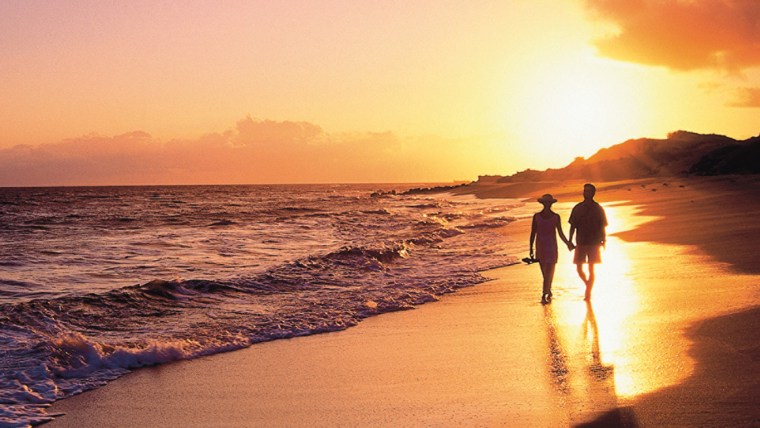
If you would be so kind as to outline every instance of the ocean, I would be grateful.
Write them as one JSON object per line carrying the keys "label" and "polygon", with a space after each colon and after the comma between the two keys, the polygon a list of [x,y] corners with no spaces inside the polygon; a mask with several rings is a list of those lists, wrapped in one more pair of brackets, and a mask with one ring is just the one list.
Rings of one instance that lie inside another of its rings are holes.
{"label": "ocean", "polygon": [[412,186],[372,185],[180,186],[47,188],[2,188],[0,196],[0,426],[26,426],[51,419],[44,409],[53,401],[95,388],[140,367],[234,350],[265,341],[342,330],[376,314],[413,308],[447,293],[485,281],[481,271],[514,263],[525,242],[515,242],[500,229],[522,215],[525,206],[517,200],[480,200],[467,195],[404,193]]}

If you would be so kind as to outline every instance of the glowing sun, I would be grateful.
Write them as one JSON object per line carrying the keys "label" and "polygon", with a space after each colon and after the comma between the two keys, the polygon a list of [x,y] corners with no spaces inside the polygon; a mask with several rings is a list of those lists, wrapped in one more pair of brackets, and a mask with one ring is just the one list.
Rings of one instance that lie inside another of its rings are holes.
{"label": "glowing sun", "polygon": [[608,65],[592,61],[570,61],[562,63],[549,63],[536,70],[529,76],[518,94],[523,135],[529,135],[539,150],[551,158],[569,161],[576,156],[589,156],[600,148],[616,144],[633,135],[638,124],[640,112],[637,106],[639,97],[636,93],[635,85],[621,77],[620,73],[611,72]]}

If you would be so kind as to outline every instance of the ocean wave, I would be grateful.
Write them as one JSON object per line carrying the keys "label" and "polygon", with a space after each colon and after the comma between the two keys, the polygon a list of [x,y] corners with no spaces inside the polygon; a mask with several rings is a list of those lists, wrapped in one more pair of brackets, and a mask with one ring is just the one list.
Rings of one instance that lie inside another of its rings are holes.
{"label": "ocean wave", "polygon": [[319,212],[323,210],[317,208],[303,207],[294,206],[291,206],[287,207],[282,207],[277,210],[282,212],[301,213],[308,213]]}
{"label": "ocean wave", "polygon": [[381,263],[390,263],[398,259],[409,258],[411,250],[409,245],[402,243],[391,247],[384,247],[376,249],[371,249],[352,247],[344,247],[335,252],[329,254],[324,258],[334,260],[347,260],[350,262],[355,262],[365,260],[374,260]]}
{"label": "ocean wave", "polygon": [[226,220],[219,220],[212,223],[207,226],[209,227],[213,227],[228,226],[238,224],[234,221],[225,219]]}
{"label": "ocean wave", "polygon": [[411,205],[406,206],[409,208],[420,209],[435,209],[440,208],[440,204],[437,202],[429,202],[427,203],[423,203]]}
{"label": "ocean wave", "polygon": [[24,225],[19,225],[14,227],[21,230],[38,231],[46,231],[50,230],[50,227],[44,225],[36,224],[28,224]]}
{"label": "ocean wave", "polygon": [[13,289],[18,289],[29,290],[34,288],[34,284],[29,282],[9,279],[4,279],[0,278],[0,293],[4,290]]}
{"label": "ocean wave", "polygon": [[452,213],[437,212],[439,213],[429,214],[428,217],[433,217],[445,220],[445,221],[450,222],[465,218],[464,214],[460,212],[450,212]]}
{"label": "ocean wave", "polygon": [[135,368],[237,349],[262,341],[340,330],[356,324],[362,319],[375,314],[407,309],[436,299],[440,295],[484,280],[472,269],[443,270],[434,266],[414,269],[415,275],[408,275],[409,267],[393,269],[394,265],[412,259],[416,250],[462,232],[441,231],[415,240],[375,248],[345,247],[323,255],[304,258],[275,267],[255,276],[226,281],[212,280],[158,280],[106,292],[3,305],[0,320],[3,335],[9,342],[0,358],[4,367],[13,368],[0,375],[0,401],[11,405],[0,417],[0,423],[17,418],[28,423],[38,423],[48,419],[43,404],[99,386]]}
{"label": "ocean wave", "polygon": [[[51,226],[52,232],[27,231],[6,235],[23,242],[37,243],[19,255],[8,252],[0,263],[16,262],[23,267],[38,259],[54,268],[72,260],[86,270],[109,274],[106,288],[81,279],[99,279],[95,275],[75,277],[81,286],[45,286],[53,276],[14,277],[0,289],[9,295],[0,308],[0,426],[35,424],[51,419],[44,411],[49,402],[95,388],[136,368],[238,349],[263,341],[341,330],[375,314],[410,309],[463,287],[485,281],[479,272],[514,262],[500,251],[489,228],[508,223],[508,217],[456,202],[401,196],[388,192],[373,198],[356,192],[334,195],[326,193],[264,194],[258,187],[246,192],[230,188],[221,199],[209,189],[166,189],[166,195],[152,194],[157,202],[145,201],[151,194],[131,189],[98,189],[112,196],[100,202],[81,201],[60,214],[70,226]],[[34,215],[49,218],[49,204],[28,210],[33,200],[15,213],[14,224],[36,225]],[[183,208],[165,208],[164,201],[177,198]],[[60,244],[71,242],[84,246],[91,242],[98,244],[82,249]],[[136,216],[132,200],[143,204]],[[34,289],[27,289],[23,281],[35,281]],[[134,283],[124,287],[123,278],[134,278]],[[175,275],[201,279],[172,279]],[[219,261],[232,254],[231,263]],[[106,232],[108,239],[93,239]],[[126,228],[141,227],[139,233]]]}
{"label": "ocean wave", "polygon": [[438,230],[420,235],[420,236],[410,240],[411,244],[422,245],[428,245],[435,244],[439,243],[448,238],[463,234],[464,232],[457,228],[444,228]]}
{"label": "ocean wave", "polygon": [[462,228],[467,229],[473,229],[496,228],[503,227],[515,221],[516,219],[515,217],[507,216],[503,216],[499,217],[491,217],[478,223],[474,223],[461,226]]}
{"label": "ocean wave", "polygon": [[391,213],[388,209],[382,208],[374,210],[367,210],[361,211],[362,214],[379,215],[390,215]]}

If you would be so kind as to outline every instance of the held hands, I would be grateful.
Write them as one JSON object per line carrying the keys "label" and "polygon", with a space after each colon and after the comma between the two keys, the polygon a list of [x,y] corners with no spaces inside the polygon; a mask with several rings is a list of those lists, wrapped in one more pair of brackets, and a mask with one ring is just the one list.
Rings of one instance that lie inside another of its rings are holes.
{"label": "held hands", "polygon": [[569,251],[573,251],[576,247],[572,242],[567,242],[567,246]]}

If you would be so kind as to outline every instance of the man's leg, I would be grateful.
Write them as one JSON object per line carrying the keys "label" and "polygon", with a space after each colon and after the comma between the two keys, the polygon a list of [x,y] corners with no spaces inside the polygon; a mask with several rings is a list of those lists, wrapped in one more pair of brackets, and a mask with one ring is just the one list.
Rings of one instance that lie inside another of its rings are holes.
{"label": "man's leg", "polygon": [[578,263],[576,264],[577,268],[577,271],[579,276],[586,285],[588,282],[588,280],[585,273],[583,269],[583,263]]}
{"label": "man's leg", "polygon": [[591,293],[594,283],[595,280],[594,265],[593,263],[589,263],[589,273],[588,280],[586,283],[585,301],[589,301],[591,297]]}
{"label": "man's leg", "polygon": [[586,286],[585,300],[589,301],[591,297],[591,293],[595,282],[595,264],[601,262],[601,255],[600,253],[601,247],[597,245],[588,248],[588,257],[589,273],[588,280]]}

